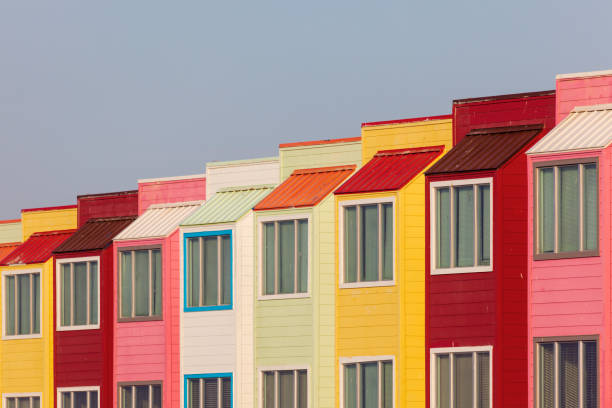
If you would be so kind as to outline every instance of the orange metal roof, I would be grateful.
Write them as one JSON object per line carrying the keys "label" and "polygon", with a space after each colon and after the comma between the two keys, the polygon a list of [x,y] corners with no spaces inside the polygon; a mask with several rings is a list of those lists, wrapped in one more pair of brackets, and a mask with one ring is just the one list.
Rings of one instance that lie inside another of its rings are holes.
{"label": "orange metal roof", "polygon": [[0,262],[0,265],[33,264],[41,263],[47,261],[52,255],[52,251],[77,230],[62,230],[60,231],[39,232],[33,234],[22,244],[14,250]]}
{"label": "orange metal roof", "polygon": [[8,243],[0,244],[0,261],[2,260],[16,248],[22,244],[19,242],[16,242],[12,243]]}
{"label": "orange metal roof", "polygon": [[356,167],[355,165],[327,167],[295,170],[289,177],[254,207],[254,210],[265,210],[304,207],[310,207],[316,205],[328,195],[354,171]]}

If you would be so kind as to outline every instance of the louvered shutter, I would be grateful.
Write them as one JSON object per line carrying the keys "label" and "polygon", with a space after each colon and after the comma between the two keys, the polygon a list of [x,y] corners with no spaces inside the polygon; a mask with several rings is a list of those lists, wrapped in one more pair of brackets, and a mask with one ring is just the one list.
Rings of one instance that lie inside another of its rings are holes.
{"label": "louvered shutter", "polygon": [[204,408],[218,408],[218,383],[217,379],[206,379],[204,385]]}

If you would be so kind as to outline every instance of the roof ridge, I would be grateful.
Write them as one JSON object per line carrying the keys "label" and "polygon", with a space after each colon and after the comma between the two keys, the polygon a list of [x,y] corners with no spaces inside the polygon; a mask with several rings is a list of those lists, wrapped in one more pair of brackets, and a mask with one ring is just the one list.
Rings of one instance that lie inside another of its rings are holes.
{"label": "roof ridge", "polygon": [[124,216],[104,217],[90,218],[84,223],[105,222],[117,221],[126,220],[133,220],[139,217],[137,215],[133,215],[131,216]]}
{"label": "roof ridge", "polygon": [[192,201],[179,202],[169,203],[163,203],[153,204],[148,207],[147,211],[151,209],[169,208],[176,207],[177,207],[199,206],[206,200],[194,200]]}
{"label": "roof ridge", "polygon": [[32,236],[40,236],[59,235],[64,234],[71,233],[75,232],[78,229],[67,229],[63,230],[57,230],[49,231],[35,232],[30,235]]}
{"label": "roof ridge", "polygon": [[444,150],[444,145],[437,145],[435,146],[429,146],[414,148],[406,148],[400,149],[382,150],[378,151],[375,155],[375,157],[389,156],[407,154],[412,154],[434,152],[439,152]]}
{"label": "roof ridge", "polygon": [[20,242],[10,242],[8,243],[2,243],[0,244],[0,248],[5,247],[13,246],[17,246],[23,244]]}
{"label": "roof ridge", "polygon": [[571,112],[572,113],[584,112],[593,111],[597,111],[612,110],[612,103],[607,103],[609,104],[600,104],[594,105],[580,106],[574,107]]}
{"label": "roof ridge", "polygon": [[293,170],[292,176],[295,175],[312,174],[337,171],[354,170],[357,166],[353,164],[354,165],[346,165],[332,166],[313,168],[299,169]]}
{"label": "roof ridge", "polygon": [[4,224],[13,223],[21,222],[21,219],[8,219],[6,220],[0,220],[0,224]]}
{"label": "roof ridge", "polygon": [[112,192],[102,193],[89,193],[77,195],[77,199],[83,199],[103,197],[111,196],[122,196],[127,195],[138,194],[138,190],[134,190],[129,190]]}
{"label": "roof ridge", "polygon": [[235,192],[242,191],[255,190],[259,190],[271,188],[275,188],[277,186],[274,184],[260,184],[256,185],[234,186],[225,187],[221,188],[216,192],[218,193]]}
{"label": "roof ridge", "polygon": [[544,125],[541,123],[537,123],[533,124],[519,125],[512,126],[508,126],[485,128],[480,128],[474,129],[467,133],[466,136],[483,135],[488,134],[505,133],[520,132],[530,130],[534,130],[543,129]]}

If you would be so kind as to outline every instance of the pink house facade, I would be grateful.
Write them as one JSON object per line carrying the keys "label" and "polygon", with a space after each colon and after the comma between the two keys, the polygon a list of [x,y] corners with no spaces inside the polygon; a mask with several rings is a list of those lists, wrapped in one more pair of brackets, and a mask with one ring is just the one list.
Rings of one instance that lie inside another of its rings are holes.
{"label": "pink house facade", "polygon": [[180,366],[180,289],[179,284],[180,246],[178,225],[201,205],[205,197],[205,177],[201,175],[173,178],[139,181],[139,217],[128,227],[115,237],[113,244],[114,250],[114,285],[113,298],[115,325],[113,382],[114,386],[113,406],[121,408],[132,408],[142,406],[157,408],[179,406],[180,390],[179,378]]}

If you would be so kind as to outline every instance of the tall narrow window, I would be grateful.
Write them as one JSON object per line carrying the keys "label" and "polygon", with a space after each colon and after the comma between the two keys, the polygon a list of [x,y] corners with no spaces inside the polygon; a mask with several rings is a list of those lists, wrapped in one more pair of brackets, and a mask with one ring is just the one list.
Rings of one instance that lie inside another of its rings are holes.
{"label": "tall narrow window", "polygon": [[187,408],[232,408],[232,382],[230,377],[207,377],[200,378],[191,378],[187,379]]}
{"label": "tall narrow window", "polygon": [[263,384],[262,383],[263,408],[308,408],[308,382],[306,370],[278,370],[276,371],[266,371],[262,372]]}
{"label": "tall narrow window", "polygon": [[394,279],[394,216],[392,203],[378,203],[374,204],[352,205],[343,207],[344,214],[343,219],[343,245],[344,283],[389,281]]}
{"label": "tall narrow window", "polygon": [[344,386],[344,395],[343,408],[393,408],[393,365],[392,361],[369,361],[349,364],[344,364],[343,368]]}
{"label": "tall narrow window", "polygon": [[120,255],[120,289],[119,299],[120,319],[133,319],[162,316],[162,270],[161,249],[156,249],[130,250],[121,250]]}
{"label": "tall narrow window", "polygon": [[223,306],[229,306],[232,302],[232,254],[231,233],[190,237],[186,239],[187,258],[186,284],[187,308],[201,308]]}
{"label": "tall narrow window", "polygon": [[124,384],[120,385],[119,394],[119,408],[162,408],[162,386],[158,383],[153,384]]}
{"label": "tall narrow window", "polygon": [[309,246],[308,219],[303,219],[286,220],[266,222],[262,223],[262,279],[263,283],[262,290],[264,295],[303,293],[308,292],[308,258]]}
{"label": "tall narrow window", "polygon": [[537,188],[536,205],[536,255],[543,257],[559,254],[567,256],[580,255],[596,255],[598,247],[598,174],[597,163],[586,163],[566,164],[536,167],[535,180]]}
{"label": "tall narrow window", "polygon": [[5,408],[41,408],[41,396],[20,396],[18,397],[5,397]]}
{"label": "tall narrow window", "polygon": [[99,394],[97,390],[84,390],[81,389],[77,390],[63,390],[59,392],[59,397],[58,402],[60,408],[99,408]]}
{"label": "tall narrow window", "polygon": [[59,275],[60,315],[59,322],[60,328],[77,327],[81,326],[85,327],[98,326],[99,290],[98,264],[97,260],[89,260],[91,261],[67,262],[63,262],[59,263]]}
{"label": "tall narrow window", "polygon": [[10,336],[31,335],[40,333],[40,312],[41,302],[40,273],[18,273],[5,275],[5,316],[6,320],[5,325],[5,335]]}

